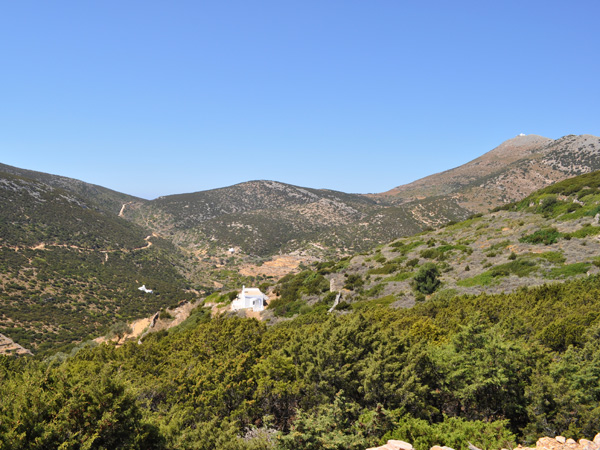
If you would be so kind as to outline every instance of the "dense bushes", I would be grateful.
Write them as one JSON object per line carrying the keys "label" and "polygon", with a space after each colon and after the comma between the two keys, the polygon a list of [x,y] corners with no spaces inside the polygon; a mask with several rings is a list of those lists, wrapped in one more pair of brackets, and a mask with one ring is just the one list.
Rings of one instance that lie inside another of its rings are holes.
{"label": "dense bushes", "polygon": [[[104,417],[119,418],[120,429],[113,420],[103,431],[135,448],[139,441],[154,436],[155,447],[180,448],[264,448],[367,448],[391,437],[412,441],[419,450],[436,443],[464,450],[467,440],[483,449],[513,446],[514,439],[530,443],[541,435],[560,433],[569,437],[593,437],[599,428],[600,378],[600,282],[596,276],[572,282],[519,290],[510,294],[469,296],[435,295],[428,301],[406,310],[380,308],[329,314],[309,314],[271,326],[249,319],[196,317],[179,329],[149,335],[140,346],[133,342],[119,349],[109,345],[83,349],[69,360],[45,366],[29,360],[0,359],[0,432],[9,448],[20,435],[19,448],[35,448],[35,439],[45,439],[52,447],[58,439],[88,439],[94,431],[81,431],[80,414],[89,414],[99,427]],[[305,275],[296,280],[298,289],[314,289],[319,283]]]}

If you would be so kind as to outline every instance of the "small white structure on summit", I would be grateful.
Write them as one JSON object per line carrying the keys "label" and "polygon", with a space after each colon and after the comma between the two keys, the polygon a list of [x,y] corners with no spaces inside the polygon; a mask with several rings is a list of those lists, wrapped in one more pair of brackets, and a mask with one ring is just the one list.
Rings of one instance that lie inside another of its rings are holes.
{"label": "small white structure on summit", "polygon": [[257,288],[247,288],[246,289],[244,285],[241,292],[237,297],[231,304],[231,309],[235,311],[243,309],[252,309],[256,312],[264,311],[264,301],[269,299]]}
{"label": "small white structure on summit", "polygon": [[144,286],[143,284],[142,286],[137,289],[145,293],[153,293],[153,290],[146,288],[145,284]]}

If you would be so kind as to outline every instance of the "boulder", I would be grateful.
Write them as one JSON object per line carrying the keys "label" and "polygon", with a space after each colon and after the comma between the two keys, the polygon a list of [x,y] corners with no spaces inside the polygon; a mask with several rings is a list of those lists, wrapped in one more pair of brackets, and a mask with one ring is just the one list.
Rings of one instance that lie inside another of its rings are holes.
{"label": "boulder", "polygon": [[415,450],[411,444],[404,441],[396,440],[389,440],[385,445],[378,447],[374,447],[366,450]]}
{"label": "boulder", "polygon": [[390,449],[393,450],[414,450],[412,444],[399,440],[388,440],[388,441],[386,445],[391,445]]}
{"label": "boulder", "polygon": [[586,439],[580,439],[579,441],[579,445],[581,448],[581,450],[596,450],[600,447],[593,442]]}

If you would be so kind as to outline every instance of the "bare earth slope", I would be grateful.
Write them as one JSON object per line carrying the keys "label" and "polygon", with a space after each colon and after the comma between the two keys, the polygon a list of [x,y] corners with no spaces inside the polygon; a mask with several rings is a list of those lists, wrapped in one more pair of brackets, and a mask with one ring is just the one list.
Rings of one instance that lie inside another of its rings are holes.
{"label": "bare earth slope", "polygon": [[516,201],[554,182],[585,173],[600,169],[600,138],[588,135],[575,136],[571,135],[555,140],[535,135],[520,135],[503,143],[491,151],[472,161],[459,167],[418,180],[371,197],[384,201],[402,203],[419,198],[434,196],[445,196],[455,199],[460,206],[475,212],[482,212],[505,203]]}

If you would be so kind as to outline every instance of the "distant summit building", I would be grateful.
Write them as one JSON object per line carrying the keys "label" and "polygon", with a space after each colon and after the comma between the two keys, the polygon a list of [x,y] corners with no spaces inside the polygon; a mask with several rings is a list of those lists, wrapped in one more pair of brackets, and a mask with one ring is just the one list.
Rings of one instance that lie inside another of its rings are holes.
{"label": "distant summit building", "polygon": [[237,297],[231,304],[231,309],[235,311],[243,309],[252,309],[256,312],[264,311],[264,301],[269,298],[261,292],[259,288],[247,288],[246,289],[244,285],[241,292]]}

